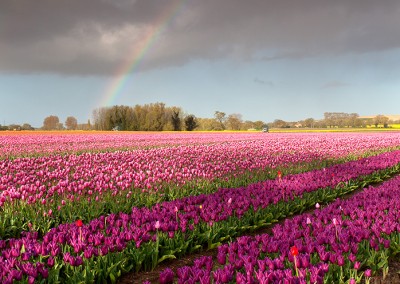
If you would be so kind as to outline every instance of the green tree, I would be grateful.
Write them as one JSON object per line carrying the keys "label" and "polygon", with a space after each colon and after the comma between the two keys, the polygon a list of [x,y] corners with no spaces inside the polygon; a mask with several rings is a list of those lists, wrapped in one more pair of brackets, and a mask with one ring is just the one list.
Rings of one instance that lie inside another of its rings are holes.
{"label": "green tree", "polygon": [[217,123],[214,118],[197,118],[197,123],[198,125],[197,130],[206,131],[210,131],[214,130],[213,127],[213,125]]}
{"label": "green tree", "polygon": [[265,124],[263,121],[255,121],[253,124],[254,128],[257,130],[262,130]]}
{"label": "green tree", "polygon": [[34,130],[34,129],[30,124],[26,123],[25,123],[21,126],[21,130]]}
{"label": "green tree", "polygon": [[184,121],[185,125],[185,129],[188,131],[193,131],[196,127],[197,129],[198,125],[196,117],[193,115],[189,115],[185,117]]}
{"label": "green tree", "polygon": [[242,122],[241,126],[241,130],[244,130],[255,129],[254,124],[254,122],[247,120],[243,122]]}
{"label": "green tree", "polygon": [[285,121],[280,119],[276,119],[272,124],[273,127],[278,128],[286,128],[290,127],[288,123]]}
{"label": "green tree", "polygon": [[148,108],[149,110],[146,115],[145,128],[145,130],[152,131],[162,131],[167,121],[165,109],[165,104],[163,103],[153,103],[155,104],[150,104]]}
{"label": "green tree", "polygon": [[139,131],[145,131],[144,127],[146,122],[146,117],[148,110],[148,108],[146,104],[145,106],[139,105],[135,105],[135,106],[133,109],[134,114],[135,118],[133,128],[132,130]]}
{"label": "green tree", "polygon": [[22,130],[20,125],[16,124],[12,124],[8,126],[8,128],[9,130],[18,131]]}
{"label": "green tree", "polygon": [[173,128],[174,131],[180,131],[181,129],[181,125],[180,110],[177,108],[173,108],[172,110],[171,121]]}

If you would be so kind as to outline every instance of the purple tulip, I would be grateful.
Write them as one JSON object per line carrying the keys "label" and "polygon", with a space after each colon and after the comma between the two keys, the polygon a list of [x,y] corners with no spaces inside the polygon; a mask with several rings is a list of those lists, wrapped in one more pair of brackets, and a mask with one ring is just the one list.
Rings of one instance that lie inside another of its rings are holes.
{"label": "purple tulip", "polygon": [[354,269],[357,270],[359,269],[361,265],[360,262],[356,261],[354,264]]}
{"label": "purple tulip", "polygon": [[339,266],[343,266],[345,264],[345,260],[343,256],[344,255],[338,255],[337,258],[337,263]]}
{"label": "purple tulip", "polygon": [[13,270],[10,271],[10,275],[13,280],[21,281],[23,276],[23,275],[22,271],[18,270],[11,269]]}
{"label": "purple tulip", "polygon": [[372,273],[371,269],[367,269],[367,271],[366,269],[364,273],[365,277],[371,277]]}
{"label": "purple tulip", "polygon": [[[349,154],[399,145],[399,134],[335,135],[328,136],[333,141],[326,144],[327,136],[311,134],[298,137],[304,140],[294,143],[291,135],[282,135],[279,143],[271,139],[266,140],[254,135],[244,135],[226,142],[225,134],[214,141],[207,135],[193,147],[194,138],[179,138],[186,141],[182,147],[164,147],[147,150],[139,147],[137,151],[119,151],[111,153],[91,153],[73,154],[74,150],[69,148],[66,137],[60,138],[60,147],[71,152],[49,157],[23,158],[8,160],[0,160],[0,206],[6,206],[15,199],[33,206],[41,206],[40,213],[47,212],[45,218],[52,218],[55,212],[51,211],[58,206],[63,210],[75,202],[86,202],[89,196],[92,203],[102,202],[103,194],[117,197],[129,195],[132,188],[162,190],[157,184],[164,182],[182,185],[189,181],[221,179],[234,172],[240,177],[244,173],[291,163],[309,162],[328,158],[335,159],[344,157]],[[117,212],[88,221],[78,231],[76,224],[60,224],[42,236],[21,234],[21,238],[0,241],[0,258],[8,259],[6,264],[0,260],[0,283],[10,278],[8,273],[20,267],[24,277],[45,277],[47,267],[54,266],[55,259],[77,266],[83,264],[82,256],[86,258],[121,251],[132,241],[139,249],[143,243],[156,241],[155,230],[166,232],[172,238],[178,230],[187,234],[201,224],[208,222],[216,224],[233,216],[241,217],[250,210],[258,210],[282,201],[282,191],[286,200],[326,187],[336,188],[339,182],[346,182],[398,164],[400,160],[400,150],[296,175],[284,174],[280,182],[269,180],[239,188],[223,188],[211,194],[187,197],[146,208],[134,207],[129,214]],[[372,248],[390,247],[390,241],[381,236],[399,232],[400,227],[393,214],[384,215],[380,213],[397,208],[393,196],[380,188],[389,187],[390,183],[385,183],[372,194],[368,189],[358,196],[360,200],[337,201],[308,215],[300,216],[273,228],[272,236],[255,238],[241,237],[222,253],[217,260],[225,267],[245,268],[245,281],[251,282],[257,268],[260,254],[277,254],[276,258],[265,264],[265,269],[273,269],[268,277],[289,276],[290,269],[284,270],[289,248],[295,244],[298,249],[301,268],[310,267],[310,255],[316,252],[324,264],[318,265],[317,281],[331,264],[345,265],[348,260],[343,256],[358,253],[358,243],[368,240]],[[47,257],[45,266],[32,267],[22,262]],[[74,143],[83,147],[101,144],[81,136],[84,142]],[[209,261],[203,263],[200,275],[211,270]],[[16,143],[21,149],[26,148],[23,139]],[[399,182],[395,180],[390,187],[395,189]],[[309,151],[304,151],[304,141],[309,145]],[[18,179],[7,173],[19,173]],[[63,196],[58,205],[56,195]],[[193,271],[189,270],[189,279],[193,279]],[[288,147],[290,153],[283,151],[281,147]],[[230,268],[223,275],[233,274]],[[119,141],[113,138],[105,144]],[[312,218],[312,228],[308,222],[307,218]],[[126,146],[133,141],[123,140]],[[336,227],[338,238],[334,237]],[[322,145],[320,149],[312,145]],[[317,247],[327,247],[326,251]]]}
{"label": "purple tulip", "polygon": [[173,283],[174,276],[174,272],[170,268],[166,268],[168,269],[163,270],[160,274],[159,280],[160,284],[169,284]]}

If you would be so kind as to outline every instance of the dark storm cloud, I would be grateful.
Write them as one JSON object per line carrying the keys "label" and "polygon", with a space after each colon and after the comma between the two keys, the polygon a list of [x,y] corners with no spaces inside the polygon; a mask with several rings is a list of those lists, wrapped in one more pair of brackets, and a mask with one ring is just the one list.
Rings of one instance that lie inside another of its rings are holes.
{"label": "dark storm cloud", "polygon": [[[378,52],[400,48],[400,2],[396,0],[379,1],[371,0],[340,0],[336,1],[324,0],[244,0],[186,0],[169,23],[161,32],[141,63],[141,70],[181,65],[196,59],[214,60],[220,58],[231,58],[237,60],[292,60],[316,56],[332,56],[355,53]],[[86,0],[1,0],[0,5],[0,71],[8,73],[33,72],[49,72],[75,74],[113,74],[117,66],[141,50],[141,44],[146,40],[147,36],[157,30],[156,23],[177,0],[123,0],[119,1],[105,0],[92,1]]]}

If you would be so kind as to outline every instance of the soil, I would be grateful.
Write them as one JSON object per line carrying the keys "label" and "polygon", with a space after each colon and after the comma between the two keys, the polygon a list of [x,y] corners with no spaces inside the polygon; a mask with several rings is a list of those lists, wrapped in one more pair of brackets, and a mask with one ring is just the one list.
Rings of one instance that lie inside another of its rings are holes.
{"label": "soil", "polygon": [[[379,275],[371,278],[370,283],[371,284],[399,284],[400,282],[400,260],[397,256],[397,259],[395,259],[389,260],[389,271],[384,280],[382,275]],[[135,282],[130,282],[133,283]]]}
{"label": "soil", "polygon": [[[194,259],[198,258],[202,256],[213,256],[213,258],[216,258],[217,252],[216,248],[215,250],[205,251],[200,253],[189,255],[186,257],[177,260],[166,262],[162,264],[157,267],[152,271],[148,272],[132,273],[127,274],[121,277],[118,282],[120,284],[141,284],[147,280],[153,283],[159,283],[159,276],[160,272],[169,267],[176,273],[177,269],[184,266],[188,266],[193,264]],[[382,275],[378,275],[371,278],[369,284],[400,284],[400,259],[389,259],[389,270],[384,280]]]}
{"label": "soil", "polygon": [[[216,260],[217,252],[217,248],[212,250],[207,250],[186,256],[180,259],[170,260],[163,263],[158,266],[152,271],[147,272],[131,273],[124,275],[118,280],[117,284],[141,284],[147,280],[153,283],[159,283],[159,276],[160,272],[167,268],[171,268],[176,273],[177,269],[184,266],[188,266],[192,265],[194,260],[202,256],[211,256]],[[389,271],[384,279],[382,274],[371,277],[369,284],[400,284],[400,256],[395,258],[389,259]],[[253,232],[249,232],[245,234],[250,236],[267,233],[272,234],[272,227],[277,224],[281,224],[288,218],[286,218],[270,226]],[[341,197],[341,199],[348,199],[364,189],[360,189]],[[311,212],[314,210],[312,209],[305,212]],[[373,185],[376,186],[381,183]],[[293,217],[287,217],[292,219]]]}

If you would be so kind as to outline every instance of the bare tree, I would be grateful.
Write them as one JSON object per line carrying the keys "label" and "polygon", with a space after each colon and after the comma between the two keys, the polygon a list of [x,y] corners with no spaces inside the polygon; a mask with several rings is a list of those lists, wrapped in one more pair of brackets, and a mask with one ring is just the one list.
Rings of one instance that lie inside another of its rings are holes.
{"label": "bare tree", "polygon": [[226,113],[218,111],[215,111],[215,112],[214,116],[217,122],[219,123],[220,129],[215,129],[218,130],[225,130]]}
{"label": "bare tree", "polygon": [[43,125],[43,129],[46,130],[54,130],[58,129],[60,122],[59,124],[59,120],[58,116],[52,115],[50,115],[44,119]]}
{"label": "bare tree", "polygon": [[315,120],[312,118],[308,118],[304,120],[304,127],[313,128],[315,124]]}
{"label": "bare tree", "polygon": [[377,115],[376,117],[375,115],[374,122],[374,123],[377,128],[379,124],[383,125],[386,129],[388,126],[389,118],[383,115]]}
{"label": "bare tree", "polygon": [[241,129],[242,121],[242,115],[240,114],[230,114],[227,119],[226,122],[227,125],[230,130],[239,130]]}
{"label": "bare tree", "polygon": [[78,125],[77,119],[75,117],[71,116],[67,117],[67,118],[65,122],[65,125],[68,130],[76,130]]}

